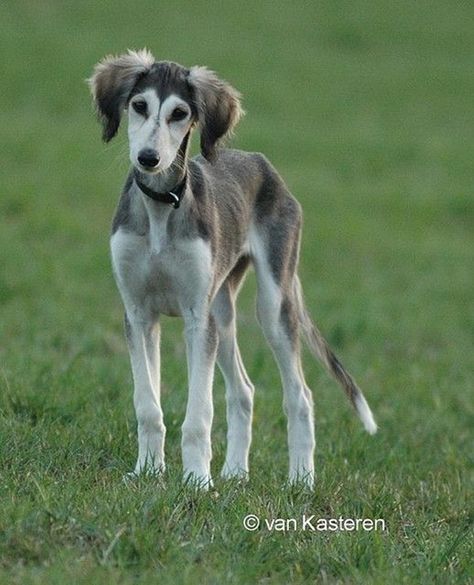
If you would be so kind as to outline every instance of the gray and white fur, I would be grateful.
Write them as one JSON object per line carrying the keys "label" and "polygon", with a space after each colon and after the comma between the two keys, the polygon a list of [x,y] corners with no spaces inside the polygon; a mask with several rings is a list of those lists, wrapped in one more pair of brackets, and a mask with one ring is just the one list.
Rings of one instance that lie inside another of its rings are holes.
{"label": "gray and white fur", "polygon": [[[215,360],[225,379],[227,406],[227,452],[221,475],[226,478],[244,478],[248,476],[254,387],[244,368],[236,337],[235,301],[249,264],[254,266],[258,286],[257,317],[278,364],[284,392],[284,408],[288,419],[289,479],[314,485],[314,424],[312,395],[303,376],[299,335],[304,334],[310,348],[344,389],[368,433],[375,433],[377,425],[361,391],[330,349],[307,313],[297,272],[302,218],[301,208],[274,167],[262,154],[221,148],[218,144],[232,132],[242,114],[239,92],[205,67],[186,68],[171,62],[157,62],[147,49],[101,60],[88,82],[103,126],[103,139],[108,142],[117,133],[123,111],[128,111],[128,134],[132,168],[123,190],[113,222],[111,248],[114,274],[125,308],[125,323],[134,383],[134,403],[138,425],[138,458],[133,474],[164,471],[165,429],[160,399],[160,315],[180,316],[184,319],[189,387],[187,407],[182,430],[182,455],[185,479],[207,488],[211,483],[211,428],[213,416],[212,388]],[[200,130],[201,155],[188,159],[189,137],[195,126]],[[144,191],[179,199],[179,208],[148,195]]]}

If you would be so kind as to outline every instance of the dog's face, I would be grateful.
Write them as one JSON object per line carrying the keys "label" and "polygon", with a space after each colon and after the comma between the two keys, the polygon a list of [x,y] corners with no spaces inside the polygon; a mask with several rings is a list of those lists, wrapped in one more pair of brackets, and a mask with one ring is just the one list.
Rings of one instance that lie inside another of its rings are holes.
{"label": "dog's face", "polygon": [[144,76],[137,84],[133,91],[128,104],[128,130],[130,153],[130,158],[133,165],[144,172],[155,173],[165,170],[171,166],[185,137],[190,131],[197,118],[197,112],[193,102],[192,92],[187,80],[188,71],[181,67],[173,64],[155,64],[149,73]]}
{"label": "dog's face", "polygon": [[172,165],[184,140],[195,124],[199,124],[201,135],[201,152],[209,161],[214,158],[218,142],[231,132],[242,114],[238,92],[227,83],[218,79],[214,73],[203,67],[186,68],[171,62],[156,62],[150,53],[145,50],[138,52],[133,52],[117,57],[108,57],[97,65],[89,82],[100,119],[103,123],[103,138],[107,142],[117,134],[123,110],[128,110],[128,131],[131,163],[140,171],[154,174],[164,171]]}

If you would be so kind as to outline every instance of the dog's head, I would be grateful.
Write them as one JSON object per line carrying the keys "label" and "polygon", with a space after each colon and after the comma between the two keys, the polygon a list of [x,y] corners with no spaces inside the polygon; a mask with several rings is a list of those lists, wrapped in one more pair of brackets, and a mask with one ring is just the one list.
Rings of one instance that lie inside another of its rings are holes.
{"label": "dog's head", "polygon": [[103,138],[107,143],[117,134],[123,110],[128,111],[128,128],[131,163],[140,170],[149,173],[158,173],[167,169],[174,161],[184,140],[195,125],[199,124],[201,136],[201,151],[204,157],[211,161],[215,158],[219,142],[231,133],[242,114],[239,93],[228,83],[219,79],[213,72],[204,67],[193,67],[189,69],[172,62],[156,62],[150,52],[144,50],[136,52],[132,51],[117,57],[107,57],[96,65],[92,77],[88,80],[99,117],[103,124]]}

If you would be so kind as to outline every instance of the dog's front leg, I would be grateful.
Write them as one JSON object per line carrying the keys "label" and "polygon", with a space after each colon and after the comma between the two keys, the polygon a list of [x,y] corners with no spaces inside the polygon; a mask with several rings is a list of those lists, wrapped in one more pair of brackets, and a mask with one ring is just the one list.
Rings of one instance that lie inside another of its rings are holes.
{"label": "dog's front leg", "polygon": [[134,403],[138,427],[138,457],[134,472],[137,475],[144,472],[156,473],[164,470],[164,451],[165,429],[160,398],[160,326],[158,320],[147,319],[131,314],[125,315],[126,334],[130,354],[134,384]]}
{"label": "dog's front leg", "polygon": [[184,478],[206,489],[212,484],[210,465],[212,455],[211,444],[211,430],[213,413],[212,388],[217,346],[217,333],[213,317],[206,311],[198,312],[191,310],[184,315],[185,325],[185,333],[188,355],[189,394],[185,418],[182,428],[182,450]]}

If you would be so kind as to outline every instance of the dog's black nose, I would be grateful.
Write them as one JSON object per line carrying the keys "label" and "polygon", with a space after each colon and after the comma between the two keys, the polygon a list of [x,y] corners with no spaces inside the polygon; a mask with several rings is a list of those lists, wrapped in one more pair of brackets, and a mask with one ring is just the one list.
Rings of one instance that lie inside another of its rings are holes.
{"label": "dog's black nose", "polygon": [[145,167],[153,168],[157,166],[159,162],[159,158],[156,152],[152,149],[144,149],[139,153],[138,158],[138,162]]}

